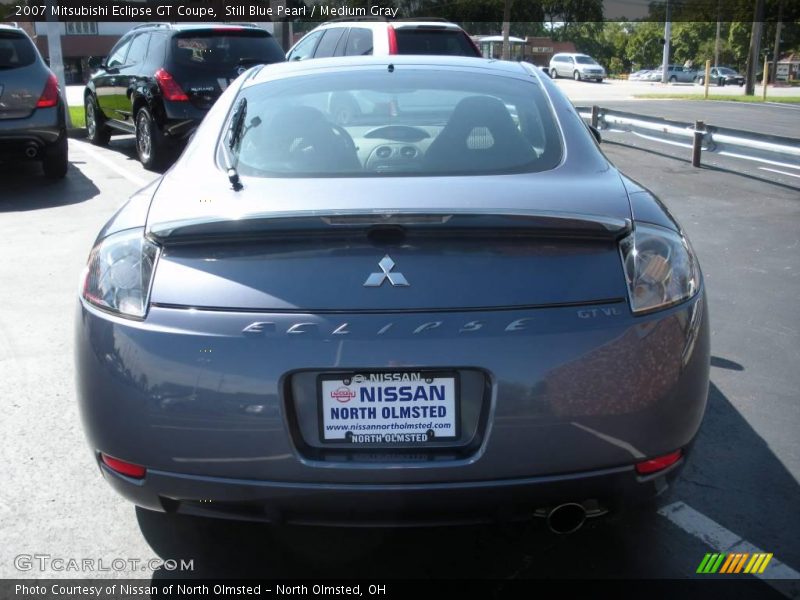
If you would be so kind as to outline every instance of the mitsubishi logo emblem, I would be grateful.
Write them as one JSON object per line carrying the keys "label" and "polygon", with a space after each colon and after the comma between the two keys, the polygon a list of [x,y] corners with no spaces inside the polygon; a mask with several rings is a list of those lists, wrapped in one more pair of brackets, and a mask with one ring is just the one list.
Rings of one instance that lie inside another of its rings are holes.
{"label": "mitsubishi logo emblem", "polygon": [[366,287],[380,287],[387,278],[392,286],[408,286],[410,285],[402,273],[393,270],[395,266],[394,261],[387,255],[382,258],[378,264],[382,272],[370,274],[363,285]]}

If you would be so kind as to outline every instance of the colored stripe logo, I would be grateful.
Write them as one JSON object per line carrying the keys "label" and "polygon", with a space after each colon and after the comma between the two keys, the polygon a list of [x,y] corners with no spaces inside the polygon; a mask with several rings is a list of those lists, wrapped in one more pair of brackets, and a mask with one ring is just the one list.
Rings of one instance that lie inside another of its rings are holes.
{"label": "colored stripe logo", "polygon": [[737,574],[741,573],[750,574],[763,574],[773,555],[772,553],[707,553],[696,570],[697,574]]}

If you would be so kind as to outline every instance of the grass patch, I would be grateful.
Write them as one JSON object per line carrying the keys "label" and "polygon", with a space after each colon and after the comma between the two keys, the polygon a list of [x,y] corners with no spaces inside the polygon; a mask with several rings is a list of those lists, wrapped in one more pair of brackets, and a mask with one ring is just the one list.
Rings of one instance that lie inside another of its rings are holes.
{"label": "grass patch", "polygon": [[[652,94],[638,94],[634,95],[635,98],[648,99],[665,99],[688,100],[704,100],[703,94],[678,94],[654,93]],[[731,96],[719,94],[709,94],[708,100],[717,101],[728,101],[750,103],[763,103],[760,93],[754,96],[746,96],[742,95],[736,96]],[[768,94],[766,102],[794,104],[800,104],[800,95],[796,96],[776,96],[772,97]]]}
{"label": "grass patch", "polygon": [[73,128],[81,128],[85,127],[85,115],[83,106],[70,106],[69,109],[70,116]]}

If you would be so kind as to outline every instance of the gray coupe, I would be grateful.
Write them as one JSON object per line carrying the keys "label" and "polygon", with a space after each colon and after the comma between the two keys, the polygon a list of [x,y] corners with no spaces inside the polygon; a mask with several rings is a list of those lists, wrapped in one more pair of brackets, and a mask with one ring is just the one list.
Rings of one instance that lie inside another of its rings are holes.
{"label": "gray coupe", "polygon": [[589,517],[624,508],[663,492],[684,464],[705,412],[709,367],[709,321],[700,267],[685,234],[660,201],[609,163],[598,141],[554,83],[534,65],[457,57],[390,56],[312,60],[252,68],[234,82],[210,111],[180,159],[162,178],[139,192],[104,226],[89,257],[80,294],[76,332],[77,377],[81,412],[89,444],[104,477],[124,497],[149,510],[290,523],[428,524],[547,516],[554,531],[574,531]]}

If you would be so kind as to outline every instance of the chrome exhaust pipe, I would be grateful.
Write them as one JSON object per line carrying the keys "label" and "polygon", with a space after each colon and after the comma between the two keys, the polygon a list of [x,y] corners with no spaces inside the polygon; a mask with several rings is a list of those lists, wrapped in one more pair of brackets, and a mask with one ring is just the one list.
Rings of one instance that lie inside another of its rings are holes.
{"label": "chrome exhaust pipe", "polygon": [[586,520],[587,515],[586,510],[582,504],[576,503],[564,503],[553,508],[548,514],[546,518],[549,529],[553,532],[559,534],[570,534],[576,532],[582,527]]}
{"label": "chrome exhaust pipe", "polygon": [[38,154],[38,150],[35,145],[30,145],[26,147],[24,151],[27,158],[31,159],[35,158]]}

